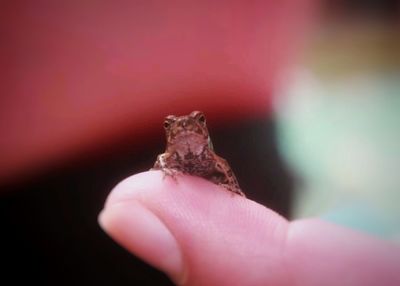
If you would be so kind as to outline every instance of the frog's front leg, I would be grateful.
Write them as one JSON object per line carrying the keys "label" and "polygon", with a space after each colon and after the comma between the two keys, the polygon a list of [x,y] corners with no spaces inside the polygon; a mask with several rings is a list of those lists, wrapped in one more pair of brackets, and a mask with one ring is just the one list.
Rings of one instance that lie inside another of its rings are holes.
{"label": "frog's front leg", "polygon": [[222,158],[215,154],[214,153],[215,167],[215,176],[211,178],[212,181],[217,184],[232,192],[242,196],[245,197],[245,195],[241,190],[237,180],[231,168],[226,160]]}
{"label": "frog's front leg", "polygon": [[168,153],[164,153],[159,155],[158,155],[157,159],[152,169],[150,170],[161,170],[163,173],[163,178],[164,180],[166,176],[169,176],[176,180],[176,175],[180,174],[181,172],[176,169],[170,168],[168,165],[168,159],[169,155]]}
{"label": "frog's front leg", "polygon": [[164,154],[159,154],[157,157],[156,162],[154,164],[153,168],[150,169],[152,170],[161,170],[165,168],[166,168],[165,158],[166,154],[167,153],[162,153]]}

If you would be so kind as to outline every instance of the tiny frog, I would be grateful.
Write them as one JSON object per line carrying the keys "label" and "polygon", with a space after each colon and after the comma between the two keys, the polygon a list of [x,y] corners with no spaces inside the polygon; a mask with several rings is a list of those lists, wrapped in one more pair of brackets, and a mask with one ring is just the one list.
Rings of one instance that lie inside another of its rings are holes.
{"label": "tiny frog", "polygon": [[158,155],[157,159],[152,170],[162,170],[165,176],[170,176],[174,178],[176,174],[187,174],[202,177],[234,193],[245,196],[241,190],[235,176],[226,160],[215,154],[206,124],[206,119],[203,113],[199,111],[194,111],[188,115],[182,116],[169,115],[165,118],[164,125],[166,136],[167,144],[165,153]]}

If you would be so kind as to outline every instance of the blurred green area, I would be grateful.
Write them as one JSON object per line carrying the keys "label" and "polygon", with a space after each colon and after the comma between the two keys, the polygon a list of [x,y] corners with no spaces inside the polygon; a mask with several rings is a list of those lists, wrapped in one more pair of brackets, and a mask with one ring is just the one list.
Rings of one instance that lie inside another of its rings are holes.
{"label": "blurred green area", "polygon": [[384,17],[378,19],[370,17],[351,17],[342,15],[324,20],[315,33],[300,68],[286,86],[283,94],[278,94],[276,107],[281,151],[298,179],[294,213],[296,218],[314,216],[319,216],[331,221],[375,234],[393,240],[400,241],[400,44],[400,27]]}

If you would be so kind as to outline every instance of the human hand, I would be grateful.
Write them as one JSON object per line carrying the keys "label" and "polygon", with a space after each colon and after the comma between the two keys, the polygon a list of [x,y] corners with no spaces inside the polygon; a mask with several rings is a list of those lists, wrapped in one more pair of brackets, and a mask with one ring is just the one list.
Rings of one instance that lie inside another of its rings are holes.
{"label": "human hand", "polygon": [[150,171],[129,177],[118,185],[111,193],[99,218],[100,224],[106,232],[129,251],[169,275],[174,282],[179,285],[400,285],[400,248],[389,243],[316,219],[309,219],[290,222],[265,207],[245,198],[234,195],[201,178],[182,175],[175,181],[168,177],[163,180],[161,171]]}

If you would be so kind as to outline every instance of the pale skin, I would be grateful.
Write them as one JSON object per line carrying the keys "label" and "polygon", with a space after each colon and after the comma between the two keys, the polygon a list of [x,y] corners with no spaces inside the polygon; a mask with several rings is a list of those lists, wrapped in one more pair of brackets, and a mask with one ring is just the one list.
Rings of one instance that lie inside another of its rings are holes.
{"label": "pale skin", "polygon": [[184,175],[179,176],[178,184],[168,176],[165,180],[161,171],[149,171],[128,178],[115,187],[111,193],[99,218],[100,224],[106,232],[129,251],[155,267],[168,274],[177,285],[364,285],[400,285],[400,250],[398,246],[382,240],[316,219],[308,219],[289,222],[271,210],[250,200],[240,196],[232,196],[229,192],[221,191],[221,187],[199,177]]}

